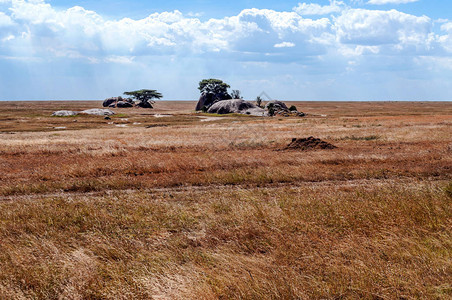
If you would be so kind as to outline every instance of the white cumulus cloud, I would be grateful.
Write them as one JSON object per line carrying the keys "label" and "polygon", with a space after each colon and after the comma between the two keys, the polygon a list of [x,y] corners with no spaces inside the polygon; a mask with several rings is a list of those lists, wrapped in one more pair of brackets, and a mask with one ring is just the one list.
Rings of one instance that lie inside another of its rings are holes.
{"label": "white cumulus cloud", "polygon": [[366,3],[376,5],[395,4],[403,4],[415,2],[420,1],[418,0],[370,0]]}
{"label": "white cumulus cloud", "polygon": [[337,13],[343,10],[346,6],[343,1],[330,0],[330,4],[328,5],[323,6],[316,3],[299,3],[298,6],[294,8],[294,11],[301,15],[325,15],[335,13]]}
{"label": "white cumulus cloud", "polygon": [[109,62],[123,64],[130,64],[134,62],[135,57],[126,56],[122,56],[110,55],[112,56],[107,56],[105,59],[106,62]]}
{"label": "white cumulus cloud", "polygon": [[[124,18],[119,20],[106,19],[95,12],[77,6],[64,10],[57,10],[44,0],[12,0],[9,9],[0,13],[0,38],[15,36],[14,42],[3,47],[3,51],[30,56],[31,53],[23,53],[26,44],[33,45],[32,53],[36,56],[66,56],[72,58],[86,58],[92,61],[101,61],[108,57],[135,57],[154,55],[180,55],[185,56],[207,54],[216,55],[220,53],[242,60],[266,60],[270,59],[293,60],[302,60],[309,56],[317,56],[343,49],[349,45],[354,53],[376,53],[372,51],[353,50],[355,46],[374,46],[391,45],[382,50],[386,53],[391,50],[396,55],[401,51],[421,52],[425,55],[432,49],[442,47],[446,50],[450,49],[450,33],[447,29],[450,23],[442,24],[444,35],[436,36],[431,32],[434,21],[425,16],[419,17],[393,10],[386,11],[348,8],[342,1],[330,1],[330,5],[322,6],[302,3],[293,11],[277,11],[266,9],[246,9],[235,16],[203,21],[195,17],[187,16],[176,10],[171,12],[154,13],[143,19]],[[303,17],[306,12],[314,14],[324,14],[336,11],[339,15],[314,19]],[[4,47],[22,47],[20,51]]]}
{"label": "white cumulus cloud", "polygon": [[431,19],[425,16],[419,17],[403,13],[396,10],[385,11],[375,10],[351,9],[346,11],[336,19],[335,25],[337,32],[337,38],[341,43],[346,44],[369,45],[369,46],[390,44],[403,46],[409,44],[414,44],[418,46],[424,46],[431,41],[430,37],[432,29],[432,23]]}
{"label": "white cumulus cloud", "polygon": [[13,21],[12,20],[9,16],[2,12],[0,12],[0,27],[10,26],[13,25]]}
{"label": "white cumulus cloud", "polygon": [[295,47],[295,44],[290,42],[284,42],[276,44],[273,46],[276,48],[286,48],[286,47],[288,48]]}
{"label": "white cumulus cloud", "polygon": [[[449,57],[452,50],[452,22],[433,20],[426,16],[416,16],[395,10],[355,9],[346,5],[341,1],[330,1],[329,5],[308,4],[302,3],[290,11],[277,11],[269,9],[246,9],[235,15],[222,18],[201,19],[195,14],[184,14],[178,10],[153,14],[141,19],[124,18],[112,19],[79,6],[66,9],[56,9],[49,1],[37,0],[12,0],[2,3],[0,10],[0,67],[4,70],[8,67],[14,70],[14,65],[6,65],[5,60],[19,62],[42,63],[36,76],[31,78],[29,84],[35,84],[34,77],[46,78],[44,74],[47,67],[49,79],[57,71],[70,73],[74,70],[80,70],[80,82],[94,85],[97,80],[106,80],[108,86],[120,89],[120,85],[138,85],[138,81],[146,84],[151,76],[163,86],[168,85],[178,75],[188,88],[201,76],[217,76],[221,78],[231,70],[248,80],[255,77],[255,82],[268,80],[283,70],[291,74],[299,74],[286,86],[279,85],[278,90],[292,89],[295,94],[312,75],[322,79],[311,87],[322,86],[325,81],[345,75],[357,74],[356,80],[362,80],[362,73],[371,74],[378,73],[381,78],[386,79],[385,71],[406,70],[401,76],[410,76],[420,69],[421,76],[428,76],[427,61],[442,61],[440,57]],[[262,87],[256,83],[256,92],[261,92]],[[436,64],[429,67],[434,71],[438,69]],[[92,73],[89,83],[84,78]],[[176,93],[171,85],[168,90]],[[65,73],[56,78],[65,78]],[[419,65],[416,61],[426,62]],[[2,78],[6,83],[9,78]]]}
{"label": "white cumulus cloud", "polygon": [[447,51],[451,53],[452,53],[452,22],[450,22],[443,24],[441,27],[442,35],[440,35],[438,39],[441,46]]}
{"label": "white cumulus cloud", "polygon": [[[51,57],[67,57],[75,59],[87,59],[92,62],[105,61],[123,63],[135,62],[123,58],[156,55],[171,55],[190,56],[209,55],[213,56],[222,55],[232,59],[256,61],[263,60],[298,61],[305,60],[335,52],[341,53],[398,55],[402,50],[425,55],[433,55],[440,48],[449,51],[451,32],[449,22],[441,25],[443,35],[435,35],[432,31],[433,21],[425,16],[416,16],[393,10],[385,11],[381,10],[353,9],[347,6],[341,1],[330,1],[330,5],[322,6],[302,3],[292,11],[277,11],[266,9],[246,9],[235,16],[203,21],[196,17],[185,15],[178,11],[154,13],[143,19],[124,18],[117,20],[107,19],[95,12],[77,6],[64,10],[57,10],[44,0],[12,0],[8,9],[0,13],[0,39],[9,42],[0,48],[0,54]],[[324,14],[336,11],[338,15],[313,19],[301,16],[308,12],[314,14]],[[378,51],[363,46],[378,46]]]}

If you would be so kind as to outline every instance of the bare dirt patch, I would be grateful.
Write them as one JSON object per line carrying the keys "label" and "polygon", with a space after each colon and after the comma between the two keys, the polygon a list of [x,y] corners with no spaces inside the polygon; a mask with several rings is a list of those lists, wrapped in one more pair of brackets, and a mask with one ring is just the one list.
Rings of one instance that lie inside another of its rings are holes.
{"label": "bare dirt patch", "polygon": [[287,150],[295,150],[306,151],[310,150],[327,149],[334,149],[338,148],[334,145],[320,139],[311,136],[307,138],[293,138],[291,143],[284,149]]}

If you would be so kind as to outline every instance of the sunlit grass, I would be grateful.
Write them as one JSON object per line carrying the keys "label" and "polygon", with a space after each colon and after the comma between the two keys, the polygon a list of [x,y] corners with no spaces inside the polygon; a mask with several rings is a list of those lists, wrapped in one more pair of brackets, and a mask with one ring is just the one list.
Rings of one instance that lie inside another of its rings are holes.
{"label": "sunlit grass", "polygon": [[[51,118],[51,111],[62,109],[81,110],[101,104],[89,102],[45,102],[38,106],[33,103],[6,103],[0,110],[0,197],[0,299],[362,299],[449,299],[452,295],[452,202],[452,147],[450,136],[452,107],[440,103],[417,104],[397,103],[293,103],[308,114],[306,118],[258,118],[229,115],[201,121],[206,115],[193,113],[193,103],[159,102],[155,110],[123,109],[109,121],[101,117]],[[339,147],[333,150],[283,151],[292,138],[318,137]],[[171,115],[157,119],[153,114]]]}
{"label": "sunlit grass", "polygon": [[[0,213],[2,284],[16,289],[3,288],[3,295],[13,297],[19,292],[31,297],[45,298],[72,293],[81,298],[103,295],[108,298],[120,294],[128,294],[140,298],[172,294],[171,285],[177,284],[178,297],[194,297],[198,294],[231,298],[281,298],[380,297],[394,298],[413,295],[426,299],[440,295],[445,298],[451,295],[447,285],[452,265],[451,205],[441,185],[407,184],[403,186],[385,183],[378,187],[366,183],[352,189],[345,185],[327,189],[323,186],[298,188],[222,189],[217,191],[145,192],[116,192],[95,196],[47,197],[2,203]],[[150,282],[162,284],[157,290]]]}

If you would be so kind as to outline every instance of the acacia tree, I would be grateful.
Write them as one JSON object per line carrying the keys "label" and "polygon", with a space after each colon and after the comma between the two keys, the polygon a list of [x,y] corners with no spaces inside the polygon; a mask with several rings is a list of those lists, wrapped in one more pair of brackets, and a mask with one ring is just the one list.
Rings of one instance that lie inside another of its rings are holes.
{"label": "acacia tree", "polygon": [[145,108],[153,108],[153,106],[152,105],[156,102],[152,100],[155,99],[159,99],[163,97],[163,95],[155,90],[144,89],[140,90],[127,92],[124,92],[124,94],[130,96],[135,100],[139,101],[137,104],[137,106]]}
{"label": "acacia tree", "polygon": [[199,86],[198,88],[202,94],[209,94],[213,95],[220,100],[230,99],[231,97],[228,92],[227,89],[231,87],[226,83],[221,80],[217,79],[205,79],[199,82]]}
{"label": "acacia tree", "polygon": [[201,97],[196,107],[196,110],[205,110],[215,103],[222,100],[231,99],[227,89],[231,87],[226,83],[221,80],[217,79],[205,79],[201,81],[200,80],[198,89],[199,89],[201,93]]}

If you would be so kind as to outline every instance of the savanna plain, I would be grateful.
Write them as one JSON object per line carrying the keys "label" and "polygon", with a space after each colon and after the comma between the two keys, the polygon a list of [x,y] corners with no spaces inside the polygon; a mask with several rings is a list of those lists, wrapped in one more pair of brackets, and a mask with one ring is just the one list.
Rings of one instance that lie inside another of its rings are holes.
{"label": "savanna plain", "polygon": [[[101,102],[2,102],[0,108],[0,299],[452,299],[452,102],[291,102],[307,117],[254,117],[243,115],[213,115],[193,113],[195,102],[158,101],[153,109],[116,109],[110,121],[98,116],[51,117],[52,112],[61,109],[79,110],[101,107]],[[285,149],[292,139],[313,136],[335,145],[335,149]]]}

